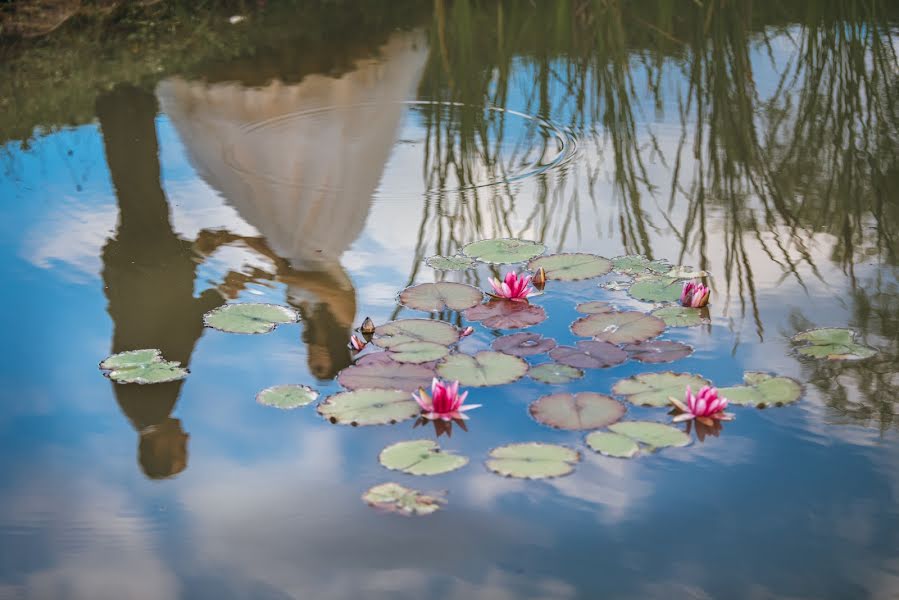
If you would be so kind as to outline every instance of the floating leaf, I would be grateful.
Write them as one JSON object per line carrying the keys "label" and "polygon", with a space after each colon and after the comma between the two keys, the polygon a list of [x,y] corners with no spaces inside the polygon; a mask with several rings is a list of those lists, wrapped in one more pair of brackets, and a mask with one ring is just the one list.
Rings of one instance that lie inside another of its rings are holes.
{"label": "floating leaf", "polygon": [[564,393],[547,395],[540,398],[530,405],[529,412],[534,419],[543,424],[559,429],[574,430],[595,429],[607,426],[618,421],[624,416],[626,409],[624,405],[608,396],[592,392],[582,392],[574,394]]}
{"label": "floating leaf", "polygon": [[112,370],[108,373],[108,377],[115,382],[120,383],[153,384],[170,382],[182,379],[189,374],[189,370],[183,367],[176,361],[160,361],[147,364],[126,367]]}
{"label": "floating leaf", "polygon": [[443,358],[449,354],[449,349],[443,345],[431,342],[408,342],[393,346],[389,353],[390,356],[395,362],[419,364],[435,361]]}
{"label": "floating leaf", "polygon": [[545,246],[541,243],[532,241],[516,239],[489,239],[474,242],[467,245],[462,249],[464,254],[479,261],[492,264],[509,264],[527,261],[545,252]]}
{"label": "floating leaf", "polygon": [[665,323],[659,318],[636,311],[621,311],[608,313],[594,314],[578,319],[572,324],[571,329],[574,334],[583,337],[592,337],[597,340],[609,342],[615,344],[628,344],[647,340],[656,337],[664,331]]}
{"label": "floating leaf", "polygon": [[589,368],[605,368],[614,366],[625,362],[628,357],[627,353],[611,343],[599,341],[581,341],[576,343],[576,347],[560,346],[550,352],[551,359],[559,363],[580,369]]}
{"label": "floating leaf", "polygon": [[842,328],[820,328],[799,333],[791,339],[796,343],[807,343],[797,349],[800,354],[816,358],[825,358],[829,360],[859,360],[869,358],[877,353],[876,349],[855,342],[857,333],[850,329]]}
{"label": "floating leaf", "polygon": [[437,372],[444,379],[451,381],[459,381],[460,385],[479,387],[506,384],[518,380],[528,372],[528,365],[523,359],[498,352],[482,351],[475,355],[459,354],[454,354],[448,357],[437,366]]}
{"label": "floating leaf", "polygon": [[363,389],[379,389],[400,390],[411,393],[422,387],[429,387],[434,375],[434,370],[423,365],[407,364],[396,362],[391,360],[391,362],[382,364],[381,362],[349,366],[338,374],[337,380],[340,385],[350,390]]}
{"label": "floating leaf", "polygon": [[429,342],[447,346],[457,342],[460,336],[459,330],[452,325],[443,321],[424,319],[403,319],[387,323],[376,328],[373,343],[382,348],[391,349],[398,345],[413,342]]}
{"label": "floating leaf", "polygon": [[639,451],[639,445],[632,439],[623,435],[609,432],[597,431],[589,434],[586,438],[586,444],[595,451],[606,456],[618,458],[630,458],[636,455]]}
{"label": "floating leaf", "polygon": [[663,320],[666,325],[670,327],[689,327],[699,325],[707,321],[702,317],[702,309],[686,307],[678,305],[660,307],[650,313],[652,315]]}
{"label": "floating leaf", "polygon": [[493,350],[518,357],[531,356],[545,353],[553,349],[557,345],[554,339],[542,337],[540,334],[532,333],[516,333],[497,338],[493,341],[492,346]]}
{"label": "floating leaf", "polygon": [[475,287],[465,284],[450,282],[439,282],[437,283],[424,283],[408,287],[399,294],[399,302],[405,306],[418,310],[432,312],[441,311],[445,309],[461,311],[477,305],[483,300],[483,293]]}
{"label": "floating leaf", "polygon": [[551,280],[574,281],[597,277],[611,272],[611,262],[606,258],[592,254],[580,253],[565,253],[539,257],[529,261],[528,270],[535,271],[541,268],[545,269],[546,278]]}
{"label": "floating leaf", "polygon": [[377,485],[366,491],[362,498],[367,504],[376,508],[409,516],[414,515],[427,515],[439,510],[444,501],[442,498],[428,495],[416,490],[408,488],[396,483],[391,482]]}
{"label": "floating leaf", "polygon": [[425,259],[428,266],[437,270],[466,270],[474,267],[475,263],[472,259],[466,256],[457,254],[453,256],[442,256],[436,255]]}
{"label": "floating leaf", "polygon": [[206,326],[225,332],[247,334],[259,334],[271,332],[279,324],[294,323],[299,320],[299,315],[295,310],[280,305],[261,303],[236,303],[224,305],[204,314],[204,322]]}
{"label": "floating leaf", "polygon": [[600,284],[601,288],[611,291],[625,291],[629,289],[633,282],[633,280],[613,280],[604,282]]}
{"label": "floating leaf", "polygon": [[529,327],[540,323],[547,318],[545,311],[542,307],[524,302],[517,302],[501,299],[492,299],[486,303],[469,309],[463,314],[467,320],[482,322],[484,326],[494,329],[516,329]]}
{"label": "floating leaf", "polygon": [[577,368],[566,365],[555,363],[545,363],[536,365],[530,367],[528,376],[537,381],[548,384],[563,384],[579,379],[584,376],[584,371]]}
{"label": "floating leaf", "polygon": [[697,279],[710,276],[708,272],[703,270],[695,270],[691,267],[682,265],[675,265],[677,266],[672,266],[670,270],[664,273],[666,277],[682,279]]}
{"label": "floating leaf", "polygon": [[258,403],[264,405],[287,410],[305,406],[315,401],[319,396],[318,392],[307,386],[295,384],[289,384],[270,387],[259,392],[256,397]]}
{"label": "floating leaf", "polygon": [[629,294],[634,298],[638,300],[650,302],[674,302],[679,300],[683,287],[683,282],[679,279],[664,277],[647,277],[636,280],[629,288]]}
{"label": "floating leaf", "polygon": [[122,369],[132,367],[146,366],[152,363],[163,362],[161,351],[157,349],[140,349],[114,354],[100,362],[100,368],[105,370]]}
{"label": "floating leaf", "polygon": [[711,383],[704,378],[697,375],[668,372],[660,373],[643,373],[627,379],[623,379],[614,384],[612,391],[615,395],[624,396],[626,400],[636,405],[664,407],[669,405],[669,396],[673,396],[679,399],[684,396],[687,386],[696,391]]}
{"label": "floating leaf", "polygon": [[744,377],[744,385],[722,388],[718,390],[720,397],[726,398],[731,405],[748,405],[760,407],[775,406],[780,406],[794,402],[802,396],[802,388],[800,384],[791,378],[758,372],[745,372]]}
{"label": "floating leaf", "polygon": [[693,350],[691,346],[676,341],[658,340],[653,340],[634,344],[630,344],[623,347],[624,350],[630,354],[633,359],[646,363],[661,363],[672,362],[688,356],[692,354]]}
{"label": "floating leaf", "polygon": [[576,306],[576,310],[581,313],[588,314],[600,314],[617,312],[615,308],[609,303],[601,301],[591,301],[589,302],[581,303]]}
{"label": "floating leaf", "polygon": [[646,421],[621,421],[608,428],[616,433],[627,436],[652,448],[677,447],[687,446],[690,442],[690,437],[682,431],[674,427],[659,423]]}
{"label": "floating leaf", "polygon": [[428,440],[416,440],[396,443],[384,448],[378,457],[381,465],[388,469],[399,471],[413,475],[436,475],[453,471],[462,467],[468,463],[468,458],[440,450],[436,442]]}
{"label": "floating leaf", "polygon": [[421,411],[420,407],[408,392],[392,389],[362,389],[353,391],[339,393],[329,397],[319,404],[317,411],[324,417],[336,424],[357,426],[391,424],[418,416]]}
{"label": "floating leaf", "polygon": [[491,450],[486,466],[490,470],[498,474],[509,477],[528,479],[542,479],[562,476],[571,473],[581,458],[579,453],[564,446],[532,442],[505,445]]}
{"label": "floating leaf", "polygon": [[640,255],[630,255],[617,257],[612,259],[612,266],[615,272],[623,274],[634,275],[639,275],[649,273],[663,273],[669,270],[671,266],[667,261],[661,260],[651,260],[644,256]]}

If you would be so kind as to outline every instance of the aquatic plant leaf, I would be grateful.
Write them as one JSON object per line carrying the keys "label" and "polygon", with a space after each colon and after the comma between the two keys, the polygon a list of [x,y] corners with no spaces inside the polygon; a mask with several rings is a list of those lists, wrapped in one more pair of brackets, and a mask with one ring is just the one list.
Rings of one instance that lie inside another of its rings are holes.
{"label": "aquatic plant leaf", "polygon": [[640,275],[649,273],[658,274],[664,273],[670,270],[671,266],[667,261],[661,260],[651,260],[642,255],[628,255],[613,258],[611,262],[613,270],[618,273],[630,275]]}
{"label": "aquatic plant leaf", "polygon": [[703,270],[694,270],[692,267],[683,265],[677,265],[670,267],[672,268],[663,274],[667,277],[681,279],[698,279],[710,276],[708,272]]}
{"label": "aquatic plant leaf", "polygon": [[411,286],[402,291],[399,296],[399,302],[405,306],[421,311],[434,312],[446,309],[461,311],[475,306],[483,300],[483,293],[475,287],[465,284],[450,282],[439,282],[437,283],[424,283]]}
{"label": "aquatic plant leaf", "polygon": [[588,314],[600,314],[617,312],[615,308],[609,303],[601,301],[591,301],[587,302],[581,303],[576,306],[576,310],[581,313]]}
{"label": "aquatic plant leaf", "polygon": [[517,333],[506,335],[495,339],[491,346],[493,350],[507,354],[520,357],[537,355],[546,353],[556,347],[556,341],[550,338],[544,338],[540,334],[532,333]]}
{"label": "aquatic plant leaf", "polygon": [[259,392],[256,397],[258,403],[264,405],[286,410],[294,409],[300,407],[305,406],[315,401],[320,396],[318,392],[307,386],[296,384],[286,384],[267,388]]}
{"label": "aquatic plant leaf", "polygon": [[138,349],[114,354],[103,360],[100,364],[100,368],[106,370],[118,369],[141,366],[145,366],[149,364],[163,361],[161,351],[157,349]]}
{"label": "aquatic plant leaf", "polygon": [[383,365],[379,362],[347,367],[338,374],[337,380],[340,385],[349,390],[364,389],[377,389],[400,390],[410,393],[424,387],[429,387],[434,375],[434,370],[423,365],[407,364],[392,361]]}
{"label": "aquatic plant leaf", "polygon": [[373,486],[363,494],[362,499],[370,506],[390,512],[398,513],[406,516],[431,514],[440,509],[445,502],[443,498],[431,495],[427,495],[417,490],[405,487],[396,483],[391,482]]}
{"label": "aquatic plant leaf", "polygon": [[496,264],[509,264],[527,261],[543,253],[546,248],[542,243],[532,241],[508,238],[509,239],[490,239],[473,242],[463,247],[462,251],[467,256],[485,263]]}
{"label": "aquatic plant leaf", "polygon": [[584,374],[582,370],[571,366],[555,363],[544,363],[531,366],[528,372],[528,376],[537,381],[548,384],[564,384],[582,378]]}
{"label": "aquatic plant leaf", "polygon": [[670,327],[690,327],[699,325],[707,321],[702,317],[702,309],[686,307],[678,305],[665,306],[652,311],[650,314],[663,320],[666,325]]}
{"label": "aquatic plant leaf", "polygon": [[330,396],[320,403],[317,409],[320,415],[335,424],[359,426],[391,424],[416,417],[421,413],[421,409],[410,393],[395,389],[360,389],[355,391],[341,392]]}
{"label": "aquatic plant leaf", "polygon": [[606,395],[590,392],[560,393],[543,396],[530,405],[529,412],[536,421],[557,429],[576,430],[595,429],[605,427],[620,420],[627,410],[623,404]]}
{"label": "aquatic plant leaf", "polygon": [[628,290],[633,283],[633,279],[629,280],[616,280],[608,281],[601,283],[599,287],[611,291],[624,291]]}
{"label": "aquatic plant leaf", "polygon": [[626,361],[628,357],[627,353],[611,343],[600,341],[578,341],[575,347],[565,346],[560,346],[550,351],[550,357],[555,361],[564,365],[581,369],[592,368],[606,368],[618,365]]}
{"label": "aquatic plant leaf", "polygon": [[236,303],[224,305],[204,314],[204,322],[206,326],[225,332],[245,334],[259,334],[271,332],[278,324],[296,323],[300,317],[296,311],[287,307],[273,304],[259,303]]}
{"label": "aquatic plant leaf", "polygon": [[458,341],[460,337],[460,332],[456,327],[444,321],[424,319],[401,319],[384,324],[376,328],[373,343],[381,348],[392,349],[398,345],[413,342],[429,342],[446,346],[450,345]]}
{"label": "aquatic plant leaf", "polygon": [[525,375],[529,368],[525,361],[517,357],[497,352],[483,351],[474,355],[462,354],[452,354],[437,366],[437,373],[444,379],[451,381],[458,381],[460,385],[478,387],[507,384],[516,381]]}
{"label": "aquatic plant leaf", "polygon": [[630,344],[651,339],[661,334],[665,329],[665,323],[660,319],[651,315],[635,311],[621,311],[608,313],[594,314],[576,320],[571,326],[571,330],[575,335],[583,337],[592,337],[597,340],[609,342],[615,344]]}
{"label": "aquatic plant leaf", "polygon": [[592,254],[580,253],[565,253],[538,257],[529,262],[528,269],[535,272],[542,267],[545,271],[546,278],[550,280],[569,281],[577,281],[605,275],[611,271],[611,262],[606,258]]}
{"label": "aquatic plant leaf", "polygon": [[413,475],[436,475],[454,471],[468,464],[468,458],[441,450],[436,442],[429,440],[415,440],[395,443],[383,449],[378,457],[381,465],[388,469],[399,471]]}
{"label": "aquatic plant leaf", "polygon": [[492,329],[517,329],[529,327],[540,323],[547,318],[546,312],[542,307],[524,302],[517,302],[501,299],[492,299],[486,303],[469,309],[464,314],[465,318],[471,321],[481,322],[485,326]]}
{"label": "aquatic plant leaf", "polygon": [[626,436],[615,433],[600,431],[590,433],[586,437],[585,442],[592,450],[605,456],[617,458],[630,458],[639,453],[639,445],[632,439]]}
{"label": "aquatic plant leaf", "polygon": [[665,407],[670,405],[668,398],[672,396],[679,399],[683,398],[688,385],[694,392],[711,383],[701,376],[683,373],[670,372],[644,373],[630,378],[619,380],[612,388],[612,393],[623,397],[632,404],[646,406]]}
{"label": "aquatic plant leaf", "polygon": [[621,421],[608,428],[615,433],[624,435],[655,449],[669,447],[682,447],[690,444],[690,437],[682,431],[674,427],[660,423],[645,421]]}
{"label": "aquatic plant leaf", "polygon": [[674,302],[679,300],[683,287],[683,283],[680,279],[664,277],[647,277],[636,280],[631,286],[628,291],[631,296],[638,300],[650,302]]}
{"label": "aquatic plant leaf", "polygon": [[863,345],[856,342],[856,332],[846,328],[818,328],[796,334],[791,340],[795,343],[807,343],[797,349],[797,352],[805,356],[816,358],[824,358],[830,360],[860,360],[872,357],[877,354],[877,350],[868,346]]}
{"label": "aquatic plant leaf", "polygon": [[154,384],[174,381],[182,379],[189,374],[189,370],[180,366],[180,362],[174,361],[159,361],[149,363],[125,367],[112,370],[107,374],[110,379],[118,383]]}
{"label": "aquatic plant leaf", "polygon": [[510,444],[498,447],[490,451],[489,458],[486,462],[487,468],[495,473],[508,477],[527,479],[540,479],[558,477],[571,473],[581,458],[579,453],[564,446],[534,442]]}
{"label": "aquatic plant leaf", "polygon": [[798,333],[791,338],[795,342],[805,342],[816,345],[846,345],[855,343],[855,332],[847,328],[818,328]]}
{"label": "aquatic plant leaf", "polygon": [[693,353],[693,347],[676,341],[660,340],[652,340],[634,344],[624,345],[623,349],[630,354],[633,359],[646,363],[661,363],[672,362],[688,356]]}
{"label": "aquatic plant leaf", "polygon": [[426,258],[426,265],[437,270],[466,270],[475,266],[475,261],[468,257],[463,255],[458,254],[451,256],[443,256],[437,255]]}
{"label": "aquatic plant leaf", "polygon": [[443,358],[449,354],[449,349],[443,345],[431,342],[407,342],[402,344],[394,345],[389,352],[391,359],[397,362],[404,363],[420,364],[435,361]]}
{"label": "aquatic plant leaf", "polygon": [[758,372],[745,372],[744,377],[744,385],[728,387],[718,389],[719,396],[727,399],[730,405],[746,405],[759,407],[780,406],[798,401],[802,394],[802,386],[796,381],[787,377]]}

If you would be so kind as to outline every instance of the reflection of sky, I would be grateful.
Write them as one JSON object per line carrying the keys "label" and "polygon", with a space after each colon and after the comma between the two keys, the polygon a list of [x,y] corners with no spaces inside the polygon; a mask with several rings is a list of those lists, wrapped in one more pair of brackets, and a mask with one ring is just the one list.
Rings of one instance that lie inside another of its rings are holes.
{"label": "reflection of sky", "polygon": [[[0,597],[134,598],[207,597],[523,598],[612,597],[727,597],[737,588],[746,597],[892,597],[899,585],[895,553],[899,491],[896,435],[853,425],[830,425],[823,401],[815,390],[799,407],[761,411],[742,409],[721,435],[686,449],[625,462],[588,455],[573,476],[546,483],[510,481],[488,474],[479,463],[490,446],[534,438],[581,447],[581,434],[547,430],[530,419],[524,407],[546,388],[529,383],[472,391],[472,399],[486,405],[473,414],[470,433],[458,432],[443,445],[473,458],[468,468],[428,481],[385,473],[374,461],[381,447],[402,438],[430,435],[405,423],[392,427],[354,429],[329,426],[308,409],[283,414],[254,404],[255,391],[277,382],[312,382],[298,327],[283,327],[266,336],[240,337],[207,331],[198,344],[175,414],[190,435],[188,469],[172,480],[157,483],[142,478],[135,462],[137,440],[95,365],[108,352],[111,327],[100,281],[100,249],[116,226],[117,210],[97,127],[90,125],[41,137],[30,149],[9,148],[12,176],[0,180],[0,193],[6,200],[2,258],[9,285],[4,302],[9,339],[18,341],[0,369],[7,395],[0,417],[0,445],[5,473],[0,504]],[[847,287],[847,277],[829,262],[832,241],[817,235],[809,248],[826,284],[803,267],[804,289],[765,256],[754,239],[747,239],[765,330],[762,342],[751,319],[740,317],[737,291],[712,307],[713,327],[670,332],[664,337],[691,342],[697,351],[673,369],[700,372],[721,385],[736,384],[743,370],[768,370],[799,377],[803,370],[789,351],[790,317],[798,310],[822,325],[847,323],[849,308],[836,292]],[[395,147],[362,233],[341,261],[357,288],[357,317],[388,318],[394,307],[392,297],[412,273],[419,227],[428,205],[409,198],[422,189],[420,146]],[[566,196],[580,195],[574,225],[565,240],[556,220],[547,229],[549,247],[616,255],[622,252],[608,150],[583,143],[577,160],[567,166]],[[257,232],[194,173],[177,134],[164,114],[157,121],[163,180],[178,235],[191,240],[200,229],[220,227],[249,236]],[[425,489],[448,490],[449,507],[428,519],[402,519],[365,510],[358,497],[365,488],[388,478]],[[575,302],[605,295],[590,281],[555,289],[535,302],[547,306],[552,318],[532,331],[566,340]],[[267,262],[246,249],[221,249],[199,268],[197,293],[219,281],[226,271]],[[647,201],[652,247],[659,257],[680,247],[661,213],[680,224],[686,217],[683,205],[668,212]],[[516,207],[509,213],[514,233],[536,238],[539,228],[527,220],[540,194],[538,180],[514,184]],[[566,389],[603,391],[622,376],[671,368],[628,364],[590,374]],[[718,299],[727,296],[720,283],[725,245],[720,211],[707,216],[709,255]],[[660,124],[661,149],[673,152],[677,139],[672,114]],[[276,284],[242,297],[284,302],[285,286]],[[653,182],[666,190],[670,171],[659,163],[649,167]],[[465,350],[487,347],[491,335],[483,331],[462,343]],[[598,166],[601,176],[589,199],[585,165]],[[772,78],[761,61],[756,76],[766,90]],[[658,412],[633,408],[630,416],[659,418]],[[638,306],[621,293],[608,296],[622,306]],[[523,98],[512,94],[510,108],[525,109]],[[418,270],[417,282],[435,278],[429,269]],[[405,199],[390,199],[390,189],[409,193]],[[337,389],[333,383],[318,383],[325,395]],[[505,233],[487,224],[480,234]],[[519,64],[518,77],[529,78],[528,67]],[[464,224],[452,223],[465,242]],[[425,236],[437,236],[431,220]],[[568,122],[564,110],[553,119]]]}

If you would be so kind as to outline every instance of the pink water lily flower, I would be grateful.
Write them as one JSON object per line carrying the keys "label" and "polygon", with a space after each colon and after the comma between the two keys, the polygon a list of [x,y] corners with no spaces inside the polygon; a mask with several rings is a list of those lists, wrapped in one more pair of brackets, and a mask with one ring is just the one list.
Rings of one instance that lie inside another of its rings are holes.
{"label": "pink water lily flower", "polygon": [[699,282],[689,281],[684,284],[680,300],[681,304],[686,307],[699,308],[705,307],[708,303],[711,289]]}
{"label": "pink water lily flower", "polygon": [[490,277],[489,281],[494,291],[493,296],[500,298],[518,302],[526,301],[529,296],[536,294],[536,290],[529,285],[531,281],[532,277],[528,275],[517,275],[514,271],[508,272],[502,282]]}
{"label": "pink water lily flower", "polygon": [[468,419],[464,412],[482,406],[473,404],[463,405],[468,392],[459,393],[459,385],[458,381],[449,384],[433,378],[430,395],[421,387],[417,393],[413,393],[413,396],[423,411],[423,417],[430,420],[440,419],[444,421],[449,421],[455,419]]}
{"label": "pink water lily flower", "polygon": [[461,337],[466,337],[471,335],[475,332],[474,331],[473,327],[469,326],[468,326],[460,333]]}
{"label": "pink water lily flower", "polygon": [[717,388],[707,386],[702,387],[698,394],[694,395],[689,385],[686,390],[684,403],[670,396],[669,401],[682,413],[674,417],[674,422],[690,421],[694,419],[701,423],[711,426],[716,421],[726,421],[733,420],[734,415],[724,412],[728,404],[728,400],[719,396]]}

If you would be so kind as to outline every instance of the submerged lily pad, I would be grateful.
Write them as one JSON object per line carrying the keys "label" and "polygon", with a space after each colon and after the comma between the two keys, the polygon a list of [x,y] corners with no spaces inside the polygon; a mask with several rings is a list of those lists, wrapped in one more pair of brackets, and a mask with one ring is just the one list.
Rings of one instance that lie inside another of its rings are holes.
{"label": "submerged lily pad", "polygon": [[706,322],[702,315],[702,309],[686,307],[678,305],[665,306],[652,311],[650,314],[663,320],[666,325],[670,327],[690,327],[699,325]]}
{"label": "submerged lily pad", "polygon": [[629,288],[629,294],[635,299],[648,302],[674,302],[679,300],[683,289],[683,281],[677,278],[661,277],[646,277],[637,280]]}
{"label": "submerged lily pad", "polygon": [[100,368],[105,370],[122,369],[132,367],[146,366],[152,363],[162,362],[163,358],[160,350],[156,349],[141,349],[137,350],[127,351],[111,355],[100,363]]}
{"label": "submerged lily pad", "polygon": [[445,357],[449,354],[449,349],[443,345],[431,342],[406,342],[406,343],[395,345],[389,352],[391,359],[397,362],[404,363],[420,364],[435,361]]}
{"label": "submerged lily pad", "polygon": [[271,332],[278,324],[296,323],[300,317],[296,311],[287,307],[273,304],[259,303],[236,303],[224,305],[204,314],[204,322],[206,326],[228,333],[253,334],[259,334]]}
{"label": "submerged lily pad", "polygon": [[315,401],[319,396],[318,392],[307,386],[295,384],[287,384],[267,388],[259,392],[256,397],[258,403],[264,405],[286,410],[294,409],[300,407],[305,406]]}
{"label": "submerged lily pad", "polygon": [[660,423],[645,421],[621,421],[609,427],[612,432],[624,435],[655,449],[669,447],[682,447],[690,444],[690,437],[682,431],[674,427]]}
{"label": "submerged lily pad", "polygon": [[863,345],[856,342],[856,332],[846,328],[819,328],[799,333],[792,337],[793,343],[806,343],[797,350],[800,354],[815,358],[825,358],[829,360],[860,360],[872,357],[877,354],[877,350],[868,346]]}
{"label": "submerged lily pad", "polygon": [[526,479],[540,479],[558,477],[571,473],[581,458],[579,453],[564,446],[531,442],[505,445],[491,450],[486,465],[488,469],[502,476]]}
{"label": "submerged lily pad", "polygon": [[429,342],[447,346],[459,341],[460,333],[456,327],[444,321],[424,319],[403,319],[387,323],[376,328],[373,343],[381,348],[392,349],[396,346],[412,342]]}
{"label": "submerged lily pad", "polygon": [[565,281],[576,281],[605,275],[611,271],[611,262],[606,258],[592,254],[580,253],[566,253],[539,257],[529,262],[528,269],[535,272],[542,267],[545,271],[547,279]]}
{"label": "submerged lily pad", "polygon": [[692,267],[683,265],[678,265],[670,267],[672,268],[663,274],[667,277],[682,279],[696,279],[708,277],[709,273],[703,270],[694,270]]}
{"label": "submerged lily pad", "polygon": [[692,354],[693,350],[691,346],[676,341],[660,340],[652,340],[634,344],[630,344],[623,347],[623,349],[630,354],[633,359],[646,363],[661,363],[672,362],[688,356]]}
{"label": "submerged lily pad", "polygon": [[414,515],[425,515],[433,513],[440,509],[444,502],[442,498],[425,494],[417,490],[407,488],[399,484],[391,482],[374,486],[363,494],[362,499],[368,504],[376,508],[409,516]]}
{"label": "submerged lily pad", "polygon": [[542,243],[532,241],[508,238],[510,239],[492,239],[477,241],[466,245],[462,250],[465,255],[483,262],[493,264],[509,264],[527,261],[543,253],[546,248]]}
{"label": "submerged lily pad", "polygon": [[779,406],[792,403],[798,400],[802,394],[802,386],[796,381],[788,377],[778,376],[760,372],[745,372],[744,377],[744,385],[722,388],[718,388],[719,396],[726,398],[731,405],[748,405],[760,407]]}
{"label": "submerged lily pad", "polygon": [[471,321],[482,322],[484,326],[494,329],[517,329],[529,327],[543,322],[547,317],[546,312],[542,307],[524,302],[515,302],[503,299],[493,299],[488,302],[466,310],[464,314],[465,318]]}
{"label": "submerged lily pad", "polygon": [[651,260],[642,255],[628,255],[626,256],[620,256],[612,259],[612,266],[615,272],[630,275],[639,275],[649,273],[664,273],[672,267],[667,261],[661,260]]}
{"label": "submerged lily pad", "polygon": [[426,265],[437,270],[466,270],[475,266],[475,261],[465,255],[458,255],[451,256],[442,256],[438,255],[432,256],[426,259]]}
{"label": "submerged lily pad", "polygon": [[474,355],[462,354],[454,354],[448,357],[437,366],[437,372],[444,379],[451,381],[459,381],[460,385],[478,387],[506,384],[516,381],[525,375],[528,370],[528,365],[523,359],[498,352],[483,351]]}
{"label": "submerged lily pad", "polygon": [[446,309],[461,311],[475,306],[483,300],[483,293],[475,287],[465,284],[450,282],[439,282],[437,283],[424,283],[411,286],[402,291],[399,296],[399,302],[405,306],[418,310],[430,312],[436,312]]}
{"label": "submerged lily pad", "polygon": [[609,313],[593,314],[576,320],[571,327],[571,331],[576,335],[583,337],[592,337],[597,340],[609,342],[615,344],[630,344],[651,339],[661,334],[665,328],[665,323],[659,318],[643,313],[635,311],[622,311]]}
{"label": "submerged lily pad", "polygon": [[581,369],[590,368],[606,368],[618,365],[626,361],[628,357],[627,353],[611,343],[599,341],[578,341],[576,347],[560,346],[550,351],[550,357],[555,361],[564,365]]}
{"label": "submerged lily pad", "polygon": [[377,389],[400,390],[411,393],[422,387],[428,387],[434,376],[434,370],[423,365],[407,364],[392,361],[384,364],[380,362],[349,366],[338,374],[337,380],[340,385],[350,390],[365,389]]}
{"label": "submerged lily pad", "polygon": [[468,458],[441,450],[435,441],[427,440],[415,440],[396,443],[383,449],[379,456],[379,463],[386,468],[414,475],[437,475],[453,471],[468,464]]}
{"label": "submerged lily pad", "polygon": [[630,458],[639,453],[639,445],[632,439],[626,436],[615,433],[600,431],[590,433],[586,437],[586,444],[596,452],[610,457],[619,458]]}
{"label": "submerged lily pad", "polygon": [[317,411],[334,424],[360,426],[390,424],[409,419],[419,415],[421,411],[420,407],[408,392],[392,389],[361,389],[353,391],[339,393],[329,397],[319,404]]}
{"label": "submerged lily pad", "polygon": [[580,369],[566,365],[555,363],[544,363],[531,366],[528,372],[528,376],[537,381],[548,384],[564,384],[582,378],[585,372]]}
{"label": "submerged lily pad", "polygon": [[613,385],[612,394],[622,396],[631,403],[637,405],[664,407],[669,405],[669,396],[673,396],[679,399],[683,397],[688,385],[694,392],[711,383],[701,376],[683,373],[662,372],[660,373],[643,373],[630,378],[620,380]]}
{"label": "submerged lily pad", "polygon": [[591,301],[587,302],[581,303],[576,306],[576,310],[581,313],[588,314],[600,314],[617,312],[615,308],[609,303],[601,301]]}
{"label": "submerged lily pad", "polygon": [[621,403],[608,396],[592,392],[582,392],[574,394],[564,393],[547,395],[540,398],[530,405],[529,412],[534,419],[543,424],[559,429],[574,430],[595,429],[605,427],[620,420],[626,412],[625,406]]}
{"label": "submerged lily pad", "polygon": [[108,377],[115,382],[120,383],[153,384],[181,380],[189,374],[189,370],[180,366],[180,362],[174,361],[159,361],[147,364],[125,367],[112,370],[108,373]]}
{"label": "submerged lily pad", "polygon": [[542,337],[540,334],[532,333],[516,333],[497,338],[493,342],[491,347],[496,351],[520,357],[537,355],[546,353],[556,347],[556,343],[554,339]]}

